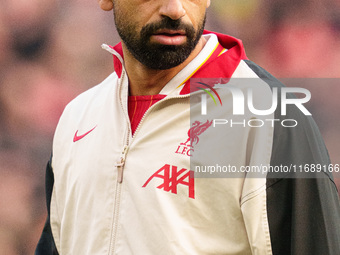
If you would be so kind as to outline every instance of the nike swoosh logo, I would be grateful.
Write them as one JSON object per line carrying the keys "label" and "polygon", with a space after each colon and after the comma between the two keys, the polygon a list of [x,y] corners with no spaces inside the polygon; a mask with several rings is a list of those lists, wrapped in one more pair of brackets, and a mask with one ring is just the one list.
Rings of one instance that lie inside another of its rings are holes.
{"label": "nike swoosh logo", "polygon": [[94,130],[97,126],[96,126],[87,132],[83,134],[78,136],[78,129],[76,132],[73,139],[73,142],[76,142],[83,138]]}

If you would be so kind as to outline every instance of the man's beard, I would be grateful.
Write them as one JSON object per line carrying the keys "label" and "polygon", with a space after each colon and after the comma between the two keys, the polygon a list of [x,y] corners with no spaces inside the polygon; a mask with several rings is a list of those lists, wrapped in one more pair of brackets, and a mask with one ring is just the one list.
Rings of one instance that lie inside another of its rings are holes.
{"label": "man's beard", "polygon": [[[168,17],[165,17],[159,22],[146,25],[142,28],[139,34],[138,33],[133,25],[130,25],[124,22],[124,18],[115,12],[115,21],[117,30],[122,40],[131,54],[141,63],[151,69],[160,70],[170,69],[179,65],[187,59],[198,43],[203,33],[206,17],[204,17],[196,32],[192,25],[184,24],[181,20],[173,20]],[[151,36],[161,29],[180,30],[184,31],[187,38],[186,43],[179,45],[166,45],[155,43],[151,43],[150,40]]]}

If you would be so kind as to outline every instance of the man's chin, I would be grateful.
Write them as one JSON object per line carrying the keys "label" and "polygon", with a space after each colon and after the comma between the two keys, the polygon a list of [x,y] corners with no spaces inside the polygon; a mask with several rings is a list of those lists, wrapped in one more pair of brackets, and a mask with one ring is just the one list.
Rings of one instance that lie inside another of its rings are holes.
{"label": "man's chin", "polygon": [[170,47],[173,49],[162,50],[162,53],[157,54],[159,55],[154,54],[150,58],[142,60],[142,64],[146,66],[151,69],[158,70],[165,70],[173,68],[180,65],[181,64],[187,59],[188,55],[189,54],[178,54],[178,50],[176,50],[172,48],[177,46],[165,46],[166,48]]}

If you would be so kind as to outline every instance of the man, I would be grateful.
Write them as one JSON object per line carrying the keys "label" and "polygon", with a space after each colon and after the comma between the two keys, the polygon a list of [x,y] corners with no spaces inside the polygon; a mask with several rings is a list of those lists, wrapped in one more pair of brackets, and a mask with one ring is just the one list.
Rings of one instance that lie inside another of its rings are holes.
{"label": "man", "polygon": [[[114,47],[102,46],[114,55],[114,72],[101,84],[80,95],[67,106],[60,120],[55,135],[52,157],[47,167],[46,186],[49,217],[35,254],[259,254],[285,255],[290,254],[340,254],[340,212],[337,191],[331,176],[327,171],[320,173],[319,178],[296,178],[291,170],[283,176],[271,172],[261,178],[251,178],[250,173],[234,178],[194,178],[192,167],[202,165],[216,156],[222,162],[238,169],[247,166],[281,166],[319,163],[329,165],[328,155],[314,122],[297,109],[287,109],[287,117],[297,119],[300,125],[295,128],[286,128],[277,121],[262,128],[249,127],[232,129],[215,136],[211,120],[195,120],[197,113],[196,95],[204,95],[203,88],[193,89],[194,79],[204,79],[197,82],[215,90],[204,78],[213,78],[218,81],[228,82],[230,78],[253,78],[261,81],[257,85],[267,102],[271,91],[283,87],[275,78],[246,58],[241,42],[229,36],[203,31],[206,10],[210,0],[153,0],[149,1],[133,0],[99,0],[101,9],[114,11],[115,21],[122,43]],[[219,90],[217,94],[224,104],[231,104],[231,93]],[[218,111],[219,116],[232,116],[231,111]],[[233,86],[237,89],[250,87],[236,82]],[[248,111],[245,116],[250,122],[255,117]],[[281,118],[278,112],[270,114],[273,119]],[[212,151],[204,155],[204,148]]]}

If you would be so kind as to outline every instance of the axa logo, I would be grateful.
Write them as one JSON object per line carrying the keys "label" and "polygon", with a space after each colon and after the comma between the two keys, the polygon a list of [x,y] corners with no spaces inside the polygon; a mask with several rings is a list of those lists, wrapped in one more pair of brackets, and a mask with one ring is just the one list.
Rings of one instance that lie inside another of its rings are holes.
{"label": "axa logo", "polygon": [[188,138],[185,143],[180,143],[175,153],[184,155],[191,156],[194,151],[194,146],[198,144],[199,140],[199,136],[204,132],[212,125],[213,121],[208,120],[204,123],[203,123],[199,121],[195,121],[192,125],[188,132]]}
{"label": "axa logo", "polygon": [[177,195],[178,186],[180,185],[188,188],[188,197],[194,199],[195,199],[195,188],[194,175],[193,171],[183,168],[182,167],[179,171],[179,167],[168,164],[166,164],[158,170],[146,181],[142,187],[144,188],[148,186],[150,182],[161,183],[157,188]]}

